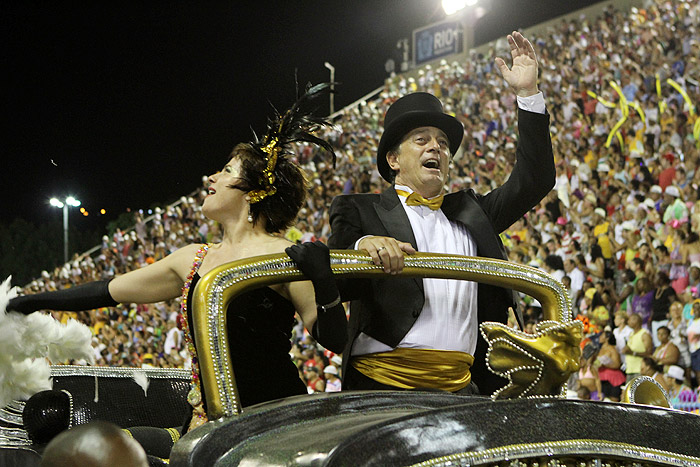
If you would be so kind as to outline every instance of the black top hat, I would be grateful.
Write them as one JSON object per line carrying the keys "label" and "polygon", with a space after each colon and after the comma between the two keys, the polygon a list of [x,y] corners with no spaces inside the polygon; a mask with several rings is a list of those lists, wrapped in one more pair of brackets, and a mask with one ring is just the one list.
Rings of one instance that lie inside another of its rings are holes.
{"label": "black top hat", "polygon": [[384,179],[391,182],[391,175],[392,171],[386,159],[386,153],[394,146],[410,131],[416,128],[427,126],[439,128],[446,134],[449,142],[451,155],[455,153],[460,147],[464,132],[463,125],[456,118],[444,113],[442,104],[438,98],[431,94],[423,92],[415,92],[402,97],[393,103],[386,112],[384,123],[384,130],[378,146],[377,155],[377,164],[379,172]]}

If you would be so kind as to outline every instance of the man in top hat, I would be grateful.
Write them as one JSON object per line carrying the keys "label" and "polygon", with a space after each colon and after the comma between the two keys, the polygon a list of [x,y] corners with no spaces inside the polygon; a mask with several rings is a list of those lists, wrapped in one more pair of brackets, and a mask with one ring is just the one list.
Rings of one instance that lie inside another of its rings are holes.
{"label": "man in top hat", "polygon": [[[504,185],[483,196],[468,189],[444,195],[450,159],[460,146],[464,131],[458,119],[443,113],[442,103],[433,95],[417,92],[398,99],[387,111],[377,156],[378,172],[393,186],[381,194],[355,194],[335,197],[330,212],[332,234],[328,243],[331,248],[366,250],[377,265],[382,265],[387,272],[396,273],[403,268],[403,255],[421,251],[508,259],[498,235],[537,204],[554,187],[555,171],[543,96],[537,89],[537,61],[533,45],[518,32],[508,36],[513,63],[511,69],[498,57],[495,64],[518,97],[520,138],[514,170]],[[507,322],[509,306],[517,309],[512,291],[473,282],[406,278],[354,281],[352,291],[344,285],[343,299],[352,299],[349,327],[350,339],[343,355],[343,386],[347,389],[436,389],[465,393],[473,392],[472,378],[478,385],[480,393],[489,394],[506,382],[487,371],[484,364],[485,343],[478,335],[478,323],[484,321]],[[517,314],[522,327],[522,314]]]}

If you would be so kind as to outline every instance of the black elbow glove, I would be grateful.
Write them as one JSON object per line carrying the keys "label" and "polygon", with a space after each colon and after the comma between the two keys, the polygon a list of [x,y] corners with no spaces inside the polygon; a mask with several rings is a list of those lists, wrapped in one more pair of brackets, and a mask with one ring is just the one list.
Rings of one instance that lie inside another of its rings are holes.
{"label": "black elbow glove", "polygon": [[340,302],[340,295],[330,267],[330,259],[328,246],[318,241],[311,243],[306,243],[289,247],[285,251],[301,270],[313,283],[317,308],[317,320],[311,331],[313,337],[326,348],[336,353],[342,352],[347,338],[347,321],[344,308]]}
{"label": "black elbow glove", "polygon": [[16,297],[10,300],[7,306],[7,311],[16,311],[25,314],[29,314],[38,310],[80,311],[93,309],[110,306],[116,306],[118,303],[111,296],[108,289],[109,280],[91,282],[66,289],[58,291],[41,293]]}
{"label": "black elbow glove", "polygon": [[334,306],[323,311],[320,306],[317,309],[317,319],[312,328],[311,333],[312,337],[324,347],[329,350],[337,354],[342,353],[347,341],[347,319],[343,305],[340,302]]}
{"label": "black elbow glove", "polygon": [[315,298],[317,305],[327,305],[332,303],[339,298],[339,294],[330,265],[330,258],[328,246],[319,241],[289,246],[285,251],[296,264],[303,274],[313,283],[315,294]]}

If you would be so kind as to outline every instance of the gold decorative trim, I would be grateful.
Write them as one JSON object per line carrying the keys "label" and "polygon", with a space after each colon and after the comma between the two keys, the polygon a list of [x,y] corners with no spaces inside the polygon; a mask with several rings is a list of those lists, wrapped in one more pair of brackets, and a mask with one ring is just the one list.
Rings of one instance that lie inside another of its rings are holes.
{"label": "gold decorative trim", "polygon": [[175,428],[165,428],[172,440],[174,444],[175,443],[181,438],[181,435],[179,431]]}
{"label": "gold decorative trim", "polygon": [[583,333],[583,323],[579,321],[560,322],[547,320],[538,322],[532,335],[499,323],[487,322],[481,323],[480,330],[488,346],[486,362],[490,371],[508,380],[508,384],[493,393],[491,399],[562,397],[566,396],[566,383],[572,373],[579,369],[581,352],[580,345]]}
{"label": "gold decorative trim", "polygon": [[700,463],[700,458],[681,455],[670,452],[618,442],[592,439],[571,440],[511,445],[479,451],[458,453],[439,457],[414,464],[410,467],[469,467],[492,464],[499,462],[515,461],[542,457],[553,460],[559,457],[569,457],[579,455],[588,457],[593,456],[599,459],[609,456],[616,459],[623,459],[682,467],[697,467]]}
{"label": "gold decorative trim", "polygon": [[[279,283],[306,280],[286,254],[275,254],[256,257],[224,264],[206,274],[197,284],[193,298],[193,327],[197,342],[201,379],[208,406],[208,416],[210,420],[240,414],[241,408],[230,358],[226,327],[226,311],[228,304],[234,297],[248,290]],[[544,320],[568,323],[572,321],[571,305],[568,293],[561,283],[543,271],[532,267],[497,259],[428,253],[418,253],[406,257],[402,277],[442,278],[475,281],[516,290],[532,296],[542,304]],[[331,267],[335,276],[365,278],[388,276],[381,267],[375,265],[366,253],[353,250],[331,250]]]}
{"label": "gold decorative trim", "polygon": [[626,386],[622,394],[621,401],[625,403],[648,405],[666,408],[671,408],[671,404],[667,393],[659,383],[655,379],[648,376],[640,375],[631,380]]}

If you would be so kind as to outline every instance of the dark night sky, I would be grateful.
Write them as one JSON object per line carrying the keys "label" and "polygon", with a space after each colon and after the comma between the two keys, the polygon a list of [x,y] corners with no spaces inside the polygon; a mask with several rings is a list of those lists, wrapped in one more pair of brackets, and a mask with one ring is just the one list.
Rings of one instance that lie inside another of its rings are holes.
{"label": "dark night sky", "polygon": [[[275,1],[210,3],[153,0],[138,2],[4,2],[0,8],[0,54],[5,84],[2,93],[5,135],[0,146],[5,169],[0,171],[3,196],[0,205],[0,223],[19,217],[36,222],[61,214],[46,203],[51,196],[76,195],[93,215],[103,206],[109,211],[103,220],[114,218],[126,209],[146,208],[154,202],[170,202],[200,186],[201,177],[220,168],[234,143],[250,139],[250,127],[261,133],[270,109],[268,101],[282,111],[293,101],[295,68],[301,84],[329,80],[324,61],[334,64],[340,93],[336,97],[336,109],[381,86],[386,75],[384,65],[388,58],[398,58],[397,40],[410,37],[412,30],[443,19],[439,0]],[[491,11],[476,30],[477,38],[492,39],[541,20],[594,2],[564,2],[558,0],[491,0]],[[74,214],[75,222],[91,222]]]}

